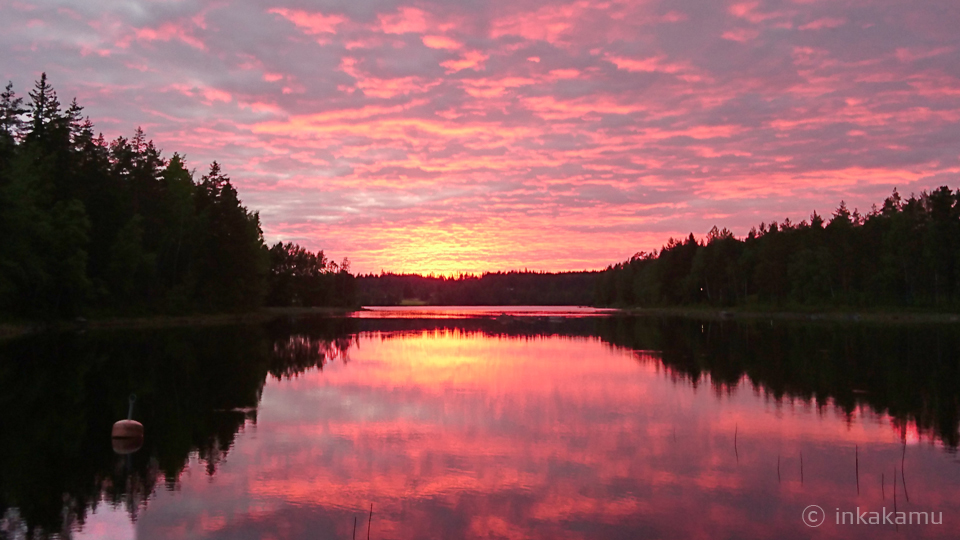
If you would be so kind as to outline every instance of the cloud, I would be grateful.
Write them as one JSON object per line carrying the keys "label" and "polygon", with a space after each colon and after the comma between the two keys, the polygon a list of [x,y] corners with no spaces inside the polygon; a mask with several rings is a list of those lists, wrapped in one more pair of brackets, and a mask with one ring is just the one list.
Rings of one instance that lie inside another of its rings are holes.
{"label": "cloud", "polygon": [[462,44],[451,38],[440,35],[424,35],[422,38],[423,43],[428,47],[438,49],[445,49],[456,50],[462,48]]}
{"label": "cloud", "polygon": [[833,28],[837,28],[847,23],[846,19],[842,18],[835,18],[825,17],[807,23],[799,27],[800,30],[816,30]]}
{"label": "cloud", "polygon": [[421,34],[431,30],[431,26],[428,22],[428,15],[422,10],[414,7],[404,6],[399,8],[396,13],[390,13],[382,14],[378,17],[383,32],[390,34],[399,34],[412,33]]}
{"label": "cloud", "polygon": [[44,70],[65,100],[76,96],[106,136],[128,135],[141,124],[164,150],[185,152],[193,168],[217,158],[236,181],[245,203],[260,210],[268,240],[293,239],[336,257],[350,256],[357,270],[479,271],[521,267],[548,269],[597,268],[691,231],[701,234],[717,223],[743,235],[755,222],[829,212],[841,197],[864,210],[895,186],[927,189],[959,176],[960,72],[954,59],[960,47],[960,15],[949,0],[934,0],[910,6],[872,0],[857,3],[681,0],[457,3],[359,0],[355,2],[126,2],[101,6],[62,0],[0,5],[0,72],[23,95]]}
{"label": "cloud", "polygon": [[292,10],[281,8],[274,8],[267,12],[279,15],[293,23],[299,28],[311,34],[335,33],[338,26],[346,20],[342,15],[324,15],[321,13],[312,13],[300,10]]}

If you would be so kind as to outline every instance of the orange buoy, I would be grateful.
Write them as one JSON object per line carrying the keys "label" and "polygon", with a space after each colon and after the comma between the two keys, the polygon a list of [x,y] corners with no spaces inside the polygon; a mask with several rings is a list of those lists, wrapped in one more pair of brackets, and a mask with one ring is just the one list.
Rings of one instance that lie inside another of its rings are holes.
{"label": "orange buoy", "polygon": [[112,438],[112,449],[116,454],[125,455],[134,453],[142,447],[143,443],[143,437],[125,438],[120,438],[116,437]]}
{"label": "orange buoy", "polygon": [[143,428],[142,424],[136,421],[127,419],[129,420],[120,420],[113,425],[112,434],[112,438],[143,438]]}
{"label": "orange buoy", "polygon": [[132,419],[133,409],[136,398],[136,394],[131,394],[129,400],[128,419],[118,421],[113,425],[112,432],[112,441],[114,451],[119,454],[127,454],[135,452],[142,446],[143,442],[144,429],[142,424]]}

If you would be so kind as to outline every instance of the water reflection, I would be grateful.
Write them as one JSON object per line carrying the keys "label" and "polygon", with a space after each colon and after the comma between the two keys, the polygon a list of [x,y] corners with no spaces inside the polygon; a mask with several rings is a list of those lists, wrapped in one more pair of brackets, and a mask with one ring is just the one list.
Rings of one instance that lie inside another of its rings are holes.
{"label": "water reflection", "polygon": [[352,313],[351,317],[361,319],[487,319],[495,317],[501,322],[507,322],[515,319],[546,318],[558,323],[560,318],[603,317],[615,314],[618,310],[580,306],[374,306]]}
{"label": "water reflection", "polygon": [[[257,423],[257,407],[268,374],[276,378],[323,365],[332,359],[345,359],[350,332],[343,320],[316,325],[299,335],[299,341],[320,343],[310,354],[295,354],[282,344],[291,337],[285,328],[238,327],[190,330],[107,332],[84,335],[62,334],[7,342],[0,346],[0,408],[4,437],[0,438],[0,527],[6,534],[40,538],[49,533],[65,533],[83,524],[89,512],[99,504],[124,507],[135,517],[159,484],[175,490],[188,460],[194,459],[209,476],[215,473],[239,434]],[[119,459],[109,445],[112,422],[127,415],[127,396],[133,392],[139,396],[135,418],[147,426],[143,450]]]}
{"label": "water reflection", "polygon": [[[0,506],[7,535],[42,536],[60,531],[82,537],[197,538],[350,538],[355,516],[364,535],[369,504],[374,503],[372,538],[569,538],[810,537],[799,513],[809,504],[840,508],[891,506],[895,466],[901,507],[943,511],[945,525],[894,530],[823,525],[819,537],[953,537],[960,503],[956,461],[960,337],[952,327],[894,327],[715,322],[614,318],[552,318],[540,315],[520,319],[289,319],[263,327],[56,336],[3,344],[0,374],[4,431],[19,434],[0,441]],[[124,415],[129,392],[140,394],[146,446],[128,460],[109,451],[110,423]]]}

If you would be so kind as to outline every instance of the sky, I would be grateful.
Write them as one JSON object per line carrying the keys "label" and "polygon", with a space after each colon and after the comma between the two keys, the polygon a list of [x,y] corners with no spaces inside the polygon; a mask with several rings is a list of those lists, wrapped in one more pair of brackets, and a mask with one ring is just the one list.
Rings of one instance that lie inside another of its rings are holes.
{"label": "sky", "polygon": [[200,175],[214,158],[222,164],[249,208],[259,211],[267,242],[293,241],[338,260],[349,256],[354,272],[476,272],[519,269],[558,271],[601,268],[691,232],[702,237],[714,224],[742,235],[761,222],[831,214],[841,200],[865,212],[896,189],[905,194],[960,183],[960,13],[955,0],[757,0],[590,1],[512,0],[417,2],[406,0],[296,1],[12,1],[0,2],[0,74],[23,96],[44,71],[65,103],[75,96],[105,137],[128,136],[140,125],[168,157],[178,151]]}

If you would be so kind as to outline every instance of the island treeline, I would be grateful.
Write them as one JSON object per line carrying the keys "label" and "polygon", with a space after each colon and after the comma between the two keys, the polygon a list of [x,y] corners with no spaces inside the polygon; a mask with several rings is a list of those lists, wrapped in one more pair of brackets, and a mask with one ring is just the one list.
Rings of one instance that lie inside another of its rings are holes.
{"label": "island treeline", "polygon": [[814,211],[809,220],[762,223],[741,240],[728,230],[713,228],[701,242],[691,234],[684,240],[671,239],[659,252],[639,253],[629,260],[606,268],[596,283],[596,304],[611,306],[669,306],[690,305],[733,306],[894,307],[899,308],[954,309],[960,305],[960,194],[945,186],[904,199],[896,190],[878,207],[865,214],[849,210],[843,201],[827,221]]}
{"label": "island treeline", "polygon": [[556,273],[521,271],[510,271],[448,277],[385,273],[378,275],[361,275],[357,277],[358,299],[362,305],[590,305],[594,302],[594,288],[599,272],[572,272]]}
{"label": "island treeline", "polygon": [[75,99],[64,109],[44,73],[24,103],[9,83],[0,97],[0,314],[18,317],[60,317],[91,313],[135,313],[248,310],[267,303],[275,305],[352,305],[352,285],[347,265],[330,263],[321,252],[311,253],[293,244],[278,244],[269,250],[265,245],[258,215],[242,205],[232,181],[215,161],[198,180],[177,152],[168,160],[139,127],[131,138],[119,137],[109,142],[97,134]]}

